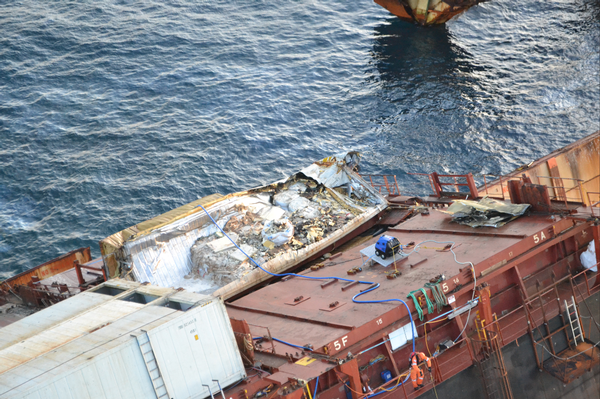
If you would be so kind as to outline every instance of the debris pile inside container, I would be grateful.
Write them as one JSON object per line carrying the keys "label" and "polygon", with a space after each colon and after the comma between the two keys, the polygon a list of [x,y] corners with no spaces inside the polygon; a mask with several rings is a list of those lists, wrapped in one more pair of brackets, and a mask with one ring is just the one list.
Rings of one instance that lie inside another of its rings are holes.
{"label": "debris pile inside container", "polygon": [[[217,223],[224,224],[223,229],[240,249],[219,231],[209,236],[198,238],[191,249],[192,270],[185,278],[210,280],[217,285],[222,286],[238,279],[256,267],[242,251],[261,265],[281,253],[302,248],[323,239],[362,212],[362,206],[369,206],[359,191],[344,186],[338,193],[311,179],[298,178],[285,183],[267,187],[264,191],[248,196],[254,200],[233,206],[217,218]],[[346,195],[350,192],[350,197],[345,197],[345,202],[338,200],[341,194]]]}
{"label": "debris pile inside container", "polygon": [[[286,179],[267,185],[214,198],[196,206],[177,216],[165,215],[158,226],[135,234],[124,242],[121,249],[115,251],[114,259],[119,261],[124,274],[131,272],[132,279],[162,286],[185,287],[195,292],[209,293],[223,297],[234,295],[269,278],[255,266],[254,260],[271,273],[283,273],[321,252],[374,218],[388,206],[386,199],[354,172],[360,158],[357,152],[346,152],[317,161]],[[234,240],[235,244],[222,234],[221,229]]]}

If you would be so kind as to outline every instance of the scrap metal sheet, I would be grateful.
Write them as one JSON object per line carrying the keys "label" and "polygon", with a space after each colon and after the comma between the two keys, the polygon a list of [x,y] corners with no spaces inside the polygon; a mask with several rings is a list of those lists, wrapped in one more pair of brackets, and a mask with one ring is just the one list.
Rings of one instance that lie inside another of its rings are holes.
{"label": "scrap metal sheet", "polygon": [[455,200],[449,208],[438,211],[451,215],[455,222],[473,227],[499,227],[511,221],[524,214],[530,206],[529,204],[514,204],[485,197],[479,201],[465,200]]}

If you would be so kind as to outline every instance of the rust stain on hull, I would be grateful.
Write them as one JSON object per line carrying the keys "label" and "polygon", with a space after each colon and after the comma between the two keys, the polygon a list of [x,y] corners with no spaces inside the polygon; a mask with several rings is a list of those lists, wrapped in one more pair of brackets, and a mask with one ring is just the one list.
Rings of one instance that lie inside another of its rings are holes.
{"label": "rust stain on hull", "polygon": [[593,343],[585,342],[578,345],[573,349],[567,349],[559,354],[559,358],[549,358],[544,363],[544,370],[564,383],[569,384],[600,363],[600,351]]}
{"label": "rust stain on hull", "polygon": [[473,6],[486,0],[386,0],[374,0],[374,2],[386,9],[402,20],[409,22],[414,22],[423,25],[431,25],[442,24],[454,17],[464,12]]}
{"label": "rust stain on hull", "polygon": [[505,199],[509,199],[509,181],[518,180],[523,177],[527,178],[531,183],[548,186],[548,193],[551,200],[577,202],[589,206],[600,201],[600,130],[589,136],[537,160],[521,167],[505,176],[492,182],[486,183],[485,187],[479,187],[481,195]]}

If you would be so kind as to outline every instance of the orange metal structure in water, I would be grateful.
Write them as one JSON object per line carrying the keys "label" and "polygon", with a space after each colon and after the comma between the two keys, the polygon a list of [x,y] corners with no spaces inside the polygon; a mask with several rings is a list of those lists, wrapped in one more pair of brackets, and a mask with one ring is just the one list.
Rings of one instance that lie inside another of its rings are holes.
{"label": "orange metal structure in water", "polygon": [[443,24],[455,16],[464,12],[473,6],[487,0],[374,0],[374,2],[385,8],[400,19],[410,22],[414,22],[423,25]]}

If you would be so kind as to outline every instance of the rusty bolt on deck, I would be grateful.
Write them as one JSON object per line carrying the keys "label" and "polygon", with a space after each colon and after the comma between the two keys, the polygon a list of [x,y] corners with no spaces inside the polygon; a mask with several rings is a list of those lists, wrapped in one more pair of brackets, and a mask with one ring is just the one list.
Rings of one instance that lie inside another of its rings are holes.
{"label": "rusty bolt on deck", "polygon": [[360,267],[356,267],[349,269],[347,272],[348,275],[354,275],[358,273],[362,272],[362,268]]}

